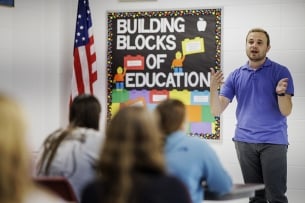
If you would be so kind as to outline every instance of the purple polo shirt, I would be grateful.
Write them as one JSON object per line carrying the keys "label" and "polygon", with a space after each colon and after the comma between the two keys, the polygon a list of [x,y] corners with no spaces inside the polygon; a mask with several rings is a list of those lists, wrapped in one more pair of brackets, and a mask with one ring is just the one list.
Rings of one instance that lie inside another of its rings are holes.
{"label": "purple polo shirt", "polygon": [[279,64],[272,61],[267,58],[264,64],[259,69],[255,70],[249,67],[248,63],[232,72],[226,80],[220,91],[220,95],[227,97],[231,102],[236,95],[237,103],[236,115],[237,121],[234,139],[232,140],[250,143],[260,143],[283,144],[288,145],[287,124],[286,117],[281,114],[278,106],[278,102],[276,92],[275,92],[278,81],[283,78],[288,78],[288,85],[286,93],[294,96],[294,88],[292,76],[287,68]]}

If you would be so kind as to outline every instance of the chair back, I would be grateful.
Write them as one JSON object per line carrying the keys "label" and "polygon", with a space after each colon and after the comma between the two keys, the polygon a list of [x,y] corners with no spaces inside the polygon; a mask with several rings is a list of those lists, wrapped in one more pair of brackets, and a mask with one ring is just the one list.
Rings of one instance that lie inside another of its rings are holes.
{"label": "chair back", "polygon": [[71,185],[68,180],[64,177],[44,177],[38,176],[40,177],[33,177],[34,182],[50,191],[54,193],[65,200],[65,201],[77,203],[78,202],[74,191]]}

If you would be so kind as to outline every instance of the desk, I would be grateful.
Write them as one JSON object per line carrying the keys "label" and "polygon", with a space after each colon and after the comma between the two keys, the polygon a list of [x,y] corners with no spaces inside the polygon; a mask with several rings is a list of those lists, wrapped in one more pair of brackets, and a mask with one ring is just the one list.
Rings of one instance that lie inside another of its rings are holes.
{"label": "desk", "polygon": [[205,200],[219,201],[228,200],[238,199],[245,198],[253,196],[256,190],[260,190],[264,189],[264,184],[256,184],[252,183],[254,184],[234,184],[231,192],[228,193],[224,195],[218,195],[209,191],[205,190]]}

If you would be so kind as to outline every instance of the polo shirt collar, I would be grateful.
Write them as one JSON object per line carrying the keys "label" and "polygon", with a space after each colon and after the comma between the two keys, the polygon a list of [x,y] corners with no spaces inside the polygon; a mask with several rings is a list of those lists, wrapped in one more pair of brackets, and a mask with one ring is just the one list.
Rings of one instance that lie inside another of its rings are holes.
{"label": "polo shirt collar", "polygon": [[[265,67],[271,67],[272,63],[270,59],[267,57],[266,58],[266,59],[264,63],[262,64],[261,68],[257,69],[257,70],[261,69]],[[242,68],[242,70],[254,70],[249,66],[249,62],[247,62]]]}

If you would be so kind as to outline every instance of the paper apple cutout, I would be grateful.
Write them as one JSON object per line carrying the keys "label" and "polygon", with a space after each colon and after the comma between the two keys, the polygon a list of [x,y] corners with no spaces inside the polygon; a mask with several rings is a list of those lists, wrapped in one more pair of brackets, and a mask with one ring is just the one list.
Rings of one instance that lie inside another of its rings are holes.
{"label": "paper apple cutout", "polygon": [[205,21],[206,20],[200,17],[197,22],[197,27],[198,31],[201,31],[202,32],[206,30],[207,22]]}

